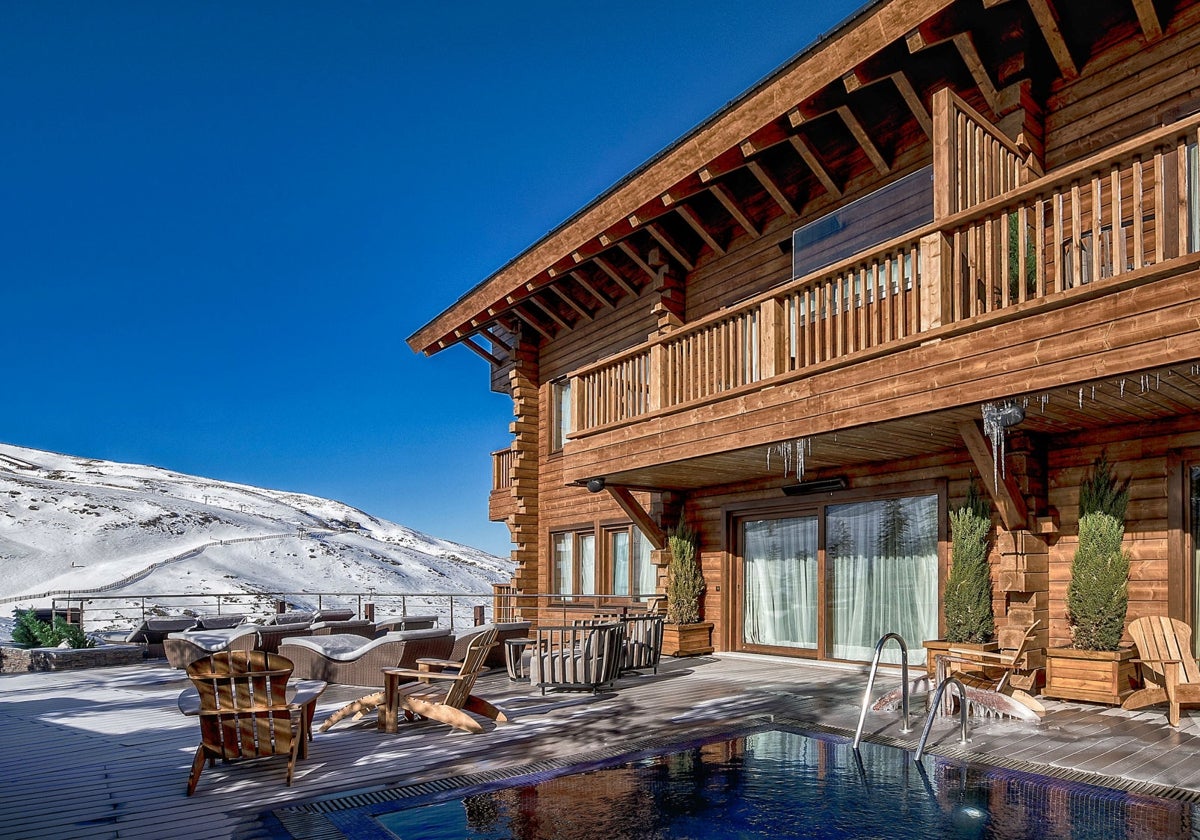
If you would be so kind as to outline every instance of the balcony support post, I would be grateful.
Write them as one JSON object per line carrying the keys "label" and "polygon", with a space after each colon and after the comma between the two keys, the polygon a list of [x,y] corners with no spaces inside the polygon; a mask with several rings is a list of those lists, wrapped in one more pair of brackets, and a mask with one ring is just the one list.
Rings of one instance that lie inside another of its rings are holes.
{"label": "balcony support post", "polygon": [[920,241],[920,331],[924,332],[951,322],[953,318],[952,304],[952,273],[953,265],[951,241],[942,232],[935,232],[922,237]]}
{"label": "balcony support post", "polygon": [[760,309],[759,379],[767,379],[787,372],[787,360],[788,338],[785,320],[785,308],[783,302],[776,297],[761,302]]}
{"label": "balcony support post", "polygon": [[652,345],[650,349],[648,377],[649,383],[649,410],[653,412],[669,406],[670,402],[668,390],[667,351],[665,346],[661,342]]}

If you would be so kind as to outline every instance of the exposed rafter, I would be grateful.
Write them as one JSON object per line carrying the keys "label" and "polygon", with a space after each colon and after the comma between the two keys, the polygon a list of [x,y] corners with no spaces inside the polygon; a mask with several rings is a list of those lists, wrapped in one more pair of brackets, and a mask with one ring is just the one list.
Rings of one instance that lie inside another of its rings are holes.
{"label": "exposed rafter", "polygon": [[929,111],[906,74],[902,71],[896,71],[876,76],[869,76],[864,71],[862,66],[844,75],[842,81],[847,93],[851,93],[874,84],[882,82],[891,82],[903,99],[927,137],[932,137],[932,119]]}
{"label": "exposed rafter", "polygon": [[1080,72],[1063,36],[1058,15],[1049,0],[1028,0],[1028,3],[1044,39],[1062,75],[1068,79],[1076,78]]}
{"label": "exposed rafter", "polygon": [[724,255],[726,251],[709,232],[692,209],[682,204],[677,204],[674,208],[679,216],[686,222],[709,247],[713,252],[720,256]]}
{"label": "exposed rafter", "polygon": [[537,323],[536,319],[531,315],[519,308],[519,306],[514,306],[512,310],[514,316],[518,318],[521,323],[529,327],[541,335],[548,340],[553,340],[553,333],[549,331]]}
{"label": "exposed rafter", "polygon": [[800,215],[798,211],[770,176],[757,161],[749,161],[747,167],[767,192],[786,215],[793,216]]}
{"label": "exposed rafter", "polygon": [[471,337],[465,337],[461,339],[461,343],[465,345],[472,351],[495,367],[502,367],[505,363],[488,351],[474,342]]}
{"label": "exposed rafter", "polygon": [[842,197],[842,191],[806,140],[802,136],[794,135],[789,138],[790,143],[827,192],[836,198]]}
{"label": "exposed rafter", "polygon": [[606,308],[613,309],[616,305],[616,301],[610,298],[589,279],[577,271],[572,271],[567,274],[580,285],[583,289],[594,297]]}
{"label": "exposed rafter", "polygon": [[523,301],[545,315],[552,321],[557,324],[562,328],[568,330],[572,328],[571,324],[559,315],[552,306],[534,297],[531,297]]}
{"label": "exposed rafter", "polygon": [[594,316],[586,307],[560,286],[556,286],[551,289],[546,291],[551,291],[570,308],[583,318],[590,321],[594,319]]}
{"label": "exposed rafter", "polygon": [[618,246],[626,256],[638,266],[642,271],[646,273],[652,284],[657,284],[661,278],[660,274],[643,259],[633,248],[627,241],[621,241]]}
{"label": "exposed rafter", "polygon": [[891,168],[868,133],[848,106],[841,106],[835,110],[852,134],[866,155],[881,175],[890,174]]}
{"label": "exposed rafter", "polygon": [[515,347],[503,338],[497,335],[489,328],[485,328],[482,332],[494,346],[499,346],[504,348],[510,354],[515,351]]}
{"label": "exposed rafter", "polygon": [[694,270],[694,264],[660,227],[659,225],[649,224],[645,229],[686,271],[690,272]]}
{"label": "exposed rafter", "polygon": [[919,28],[909,33],[905,39],[909,51],[914,54],[928,48],[948,41],[953,44],[975,82],[978,89],[992,111],[996,113],[998,104],[998,92],[981,58],[971,35],[966,32],[957,32],[945,38],[927,35]]}
{"label": "exposed rafter", "polygon": [[1163,28],[1152,0],[1131,0],[1144,35],[1148,41],[1155,41],[1163,35]]}
{"label": "exposed rafter", "polygon": [[631,295],[635,297],[639,296],[639,291],[632,283],[601,257],[598,256],[593,259],[594,264],[598,267],[616,283],[620,287]]}
{"label": "exposed rafter", "polygon": [[725,208],[739,225],[753,238],[757,238],[760,234],[755,224],[749,220],[725,187],[720,184],[715,184],[710,187],[710,191]]}

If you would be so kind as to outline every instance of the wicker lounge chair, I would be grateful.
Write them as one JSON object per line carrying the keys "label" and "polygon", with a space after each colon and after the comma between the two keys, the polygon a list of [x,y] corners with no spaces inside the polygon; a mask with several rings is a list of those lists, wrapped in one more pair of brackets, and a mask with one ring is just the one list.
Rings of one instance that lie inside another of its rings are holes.
{"label": "wicker lounge chair", "polygon": [[337,684],[384,687],[382,669],[389,667],[415,667],[418,657],[445,659],[453,647],[454,640],[448,629],[432,629],[392,633],[371,641],[352,634],[290,638],[280,644],[280,654],[294,662],[296,677],[322,680]]}
{"label": "wicker lounge chair", "polygon": [[618,675],[623,657],[623,625],[619,622],[594,625],[542,626],[538,628],[530,658],[530,685],[541,687],[542,695],[549,688],[598,691],[601,687],[613,685]]}
{"label": "wicker lounge chair", "polygon": [[257,634],[256,649],[270,653],[278,653],[280,645],[285,640],[298,637],[312,636],[312,624],[304,621],[290,624],[262,625],[257,628]]}
{"label": "wicker lounge chair", "polygon": [[249,618],[247,614],[212,614],[199,616],[196,620],[196,629],[205,630],[215,630],[236,627],[245,623]]}
{"label": "wicker lounge chair", "polygon": [[185,668],[193,662],[219,652],[234,650],[248,651],[254,649],[257,641],[257,628],[253,625],[243,625],[216,630],[192,630],[169,634],[163,643],[164,651],[169,664],[174,668]]}
{"label": "wicker lounge chair", "polygon": [[484,663],[489,668],[505,666],[504,651],[504,642],[509,639],[528,636],[532,622],[522,621],[478,625],[456,637],[454,647],[447,659],[459,662],[465,661],[470,643],[479,635],[493,629],[496,631],[495,643],[487,652]]}
{"label": "wicker lounge chair", "polygon": [[1181,706],[1200,704],[1200,667],[1192,654],[1191,629],[1185,622],[1163,616],[1149,616],[1135,619],[1128,627],[1139,657],[1136,661],[1142,673],[1145,687],[1133,693],[1123,702],[1122,709],[1133,710],[1162,703],[1168,703],[1168,720],[1172,727],[1180,726]]}
{"label": "wicker lounge chair", "polygon": [[403,616],[384,617],[375,622],[376,636],[391,632],[432,629],[436,626],[438,616],[430,615],[409,615]]}
{"label": "wicker lounge chair", "polygon": [[235,651],[216,654],[189,664],[187,672],[193,684],[194,693],[187,690],[180,696],[180,709],[186,713],[193,697],[198,695],[201,738],[188,779],[187,794],[193,795],[206,761],[211,764],[218,758],[224,761],[279,755],[288,755],[287,785],[292,784],[296,758],[306,756],[312,710],[325,686],[319,684],[308,686],[289,701],[286,694],[288,680],[292,672],[291,663],[281,657],[256,651]]}
{"label": "wicker lounge chair", "polygon": [[194,618],[185,616],[170,618],[153,618],[142,621],[124,640],[128,643],[139,643],[147,645],[146,656],[152,658],[159,658],[164,656],[164,641],[169,634],[194,628],[196,623]]}
{"label": "wicker lounge chair", "polygon": [[348,620],[331,620],[317,621],[310,625],[311,635],[316,636],[325,636],[339,634],[351,634],[360,636],[367,639],[372,639],[376,637],[375,623],[365,619],[350,619]]}

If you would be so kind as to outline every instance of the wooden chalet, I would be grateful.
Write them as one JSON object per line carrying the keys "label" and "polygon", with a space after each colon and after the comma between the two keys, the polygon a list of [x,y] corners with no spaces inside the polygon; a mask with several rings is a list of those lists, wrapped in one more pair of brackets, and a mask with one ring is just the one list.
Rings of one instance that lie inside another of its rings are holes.
{"label": "wooden chalet", "polygon": [[1076,538],[1079,483],[1101,452],[1133,483],[1125,543],[1132,555],[1129,618],[1158,613],[1200,622],[1200,154],[1200,1],[1177,0],[876,0],[630,175],[451,305],[408,340],[427,355],[461,343],[490,362],[493,386],[513,398],[512,445],[495,456],[491,517],[509,523],[518,567],[512,586],[546,610],[556,603],[627,603],[665,586],[664,532],[682,518],[698,530],[706,588],[702,608],[716,648],[851,661],[869,659],[881,632],[900,631],[913,647],[940,635],[948,557],[948,512],[962,504],[972,481],[992,500],[994,602],[1003,647],[1036,618],[1044,627],[1026,664],[1032,682],[1047,647],[1070,644],[1064,601]]}

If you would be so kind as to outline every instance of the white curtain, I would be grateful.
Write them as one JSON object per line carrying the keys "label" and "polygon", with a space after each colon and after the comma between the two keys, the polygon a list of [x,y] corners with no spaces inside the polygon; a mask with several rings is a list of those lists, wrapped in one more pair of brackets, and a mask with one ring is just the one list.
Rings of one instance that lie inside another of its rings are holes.
{"label": "white curtain", "polygon": [[611,532],[612,573],[613,577],[611,591],[612,595],[629,595],[629,531],[622,530]]}
{"label": "white curtain", "polygon": [[[908,644],[910,665],[925,661],[921,642],[938,636],[937,496],[926,496],[830,506],[826,510],[826,557],[831,571],[832,657],[851,660],[870,660],[879,637],[888,632],[898,632]],[[882,662],[900,662],[898,646],[886,645]]]}
{"label": "white curtain", "polygon": [[746,643],[815,649],[817,645],[817,521],[815,517],[747,521],[743,522],[744,570],[744,639]]}
{"label": "white curtain", "polygon": [[636,594],[646,596],[652,596],[656,593],[657,579],[657,572],[651,560],[652,545],[639,529],[633,528],[633,552],[632,550],[633,577],[636,588]]}
{"label": "white curtain", "polygon": [[574,591],[573,534],[554,534],[554,563],[555,585],[558,593],[568,594]]}
{"label": "white curtain", "polygon": [[595,534],[579,534],[578,540],[580,559],[580,571],[579,594],[590,595],[596,593],[595,544]]}

